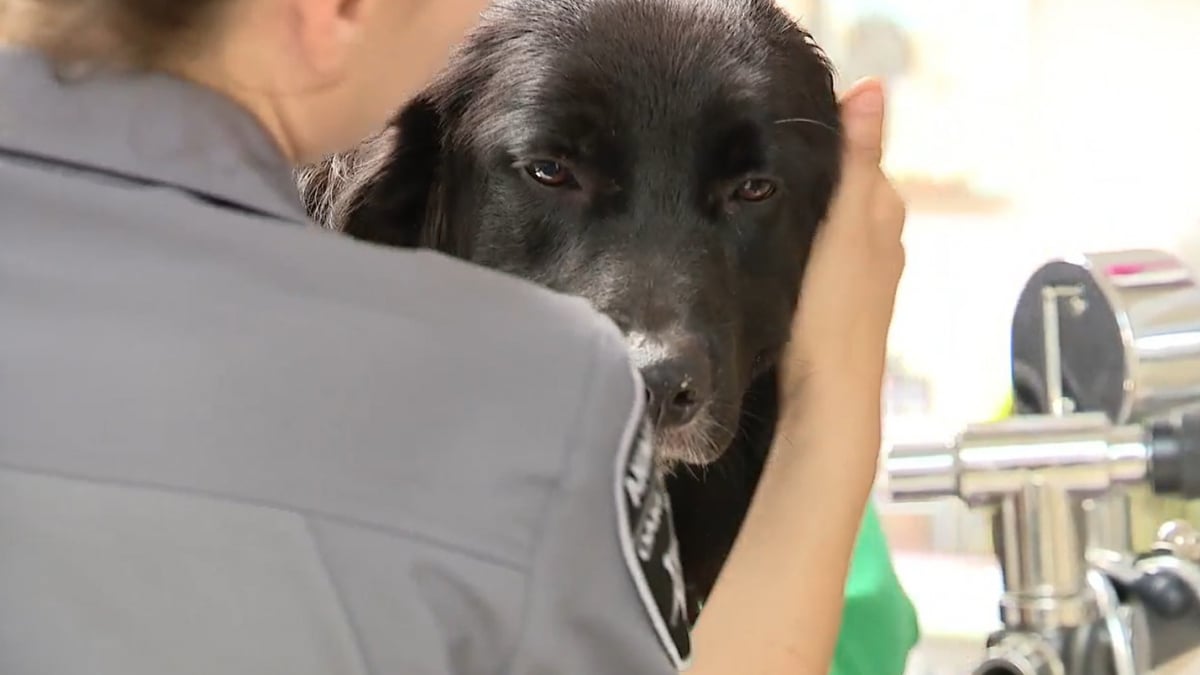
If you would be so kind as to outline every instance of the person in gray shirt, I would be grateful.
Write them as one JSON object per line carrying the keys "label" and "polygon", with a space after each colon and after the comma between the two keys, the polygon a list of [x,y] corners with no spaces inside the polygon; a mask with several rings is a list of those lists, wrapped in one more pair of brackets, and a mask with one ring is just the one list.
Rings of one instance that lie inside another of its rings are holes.
{"label": "person in gray shirt", "polygon": [[847,95],[847,173],[813,263],[808,293],[838,301],[806,303],[797,314],[796,354],[807,366],[787,381],[781,448],[701,623],[690,636],[674,610],[681,589],[669,507],[643,417],[644,393],[616,327],[581,301],[432,253],[375,248],[308,224],[291,179],[291,167],[349,145],[373,130],[435,69],[484,3],[455,0],[100,0],[88,3],[12,0],[0,6],[0,669],[4,675],[620,673],[821,672],[836,637],[842,580],[878,453],[878,425],[838,425],[837,418],[877,419],[884,339],[903,258],[899,243],[904,210],[878,166],[883,93],[870,83]]}

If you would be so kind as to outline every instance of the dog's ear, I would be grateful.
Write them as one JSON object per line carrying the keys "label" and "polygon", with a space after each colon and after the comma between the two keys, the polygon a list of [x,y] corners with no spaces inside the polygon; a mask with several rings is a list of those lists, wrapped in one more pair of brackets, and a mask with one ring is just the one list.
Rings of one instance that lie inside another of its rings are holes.
{"label": "dog's ear", "polygon": [[410,102],[382,132],[364,141],[352,151],[337,154],[299,171],[297,176],[302,198],[310,216],[323,226],[370,242],[403,247],[430,246],[442,247],[437,234],[446,230],[444,213],[441,208],[440,169],[442,162],[442,119],[435,102],[423,96]]}

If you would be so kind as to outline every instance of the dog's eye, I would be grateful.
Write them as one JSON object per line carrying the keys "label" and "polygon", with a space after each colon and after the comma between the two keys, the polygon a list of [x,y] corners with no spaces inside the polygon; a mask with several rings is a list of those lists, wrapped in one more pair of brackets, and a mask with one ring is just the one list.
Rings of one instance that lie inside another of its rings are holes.
{"label": "dog's eye", "polygon": [[763,179],[749,179],[740,184],[735,191],[734,196],[740,200],[750,202],[757,202],[765,200],[771,197],[776,192],[776,187],[774,183],[769,180]]}
{"label": "dog's eye", "polygon": [[574,182],[574,177],[571,171],[562,164],[554,161],[536,161],[528,164],[525,168],[528,175],[541,184],[550,187],[561,187],[566,186]]}

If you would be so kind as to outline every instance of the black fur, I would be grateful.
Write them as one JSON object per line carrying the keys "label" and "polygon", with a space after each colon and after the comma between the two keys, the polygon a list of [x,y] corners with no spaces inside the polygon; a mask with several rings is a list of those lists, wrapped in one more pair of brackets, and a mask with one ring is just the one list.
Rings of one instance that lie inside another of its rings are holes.
{"label": "black fur", "polygon": [[[406,107],[386,130],[354,150],[301,172],[301,188],[316,219],[358,238],[389,245],[433,247],[589,299],[629,333],[682,336],[700,346],[713,382],[693,431],[664,431],[658,437],[674,460],[709,464],[704,467],[674,465],[669,480],[693,615],[711,588],[748,506],[770,443],[776,414],[775,362],[785,342],[809,248],[837,181],[840,129],[830,67],[809,36],[768,0],[499,0],[438,81]],[[776,193],[762,202],[736,197],[741,182],[762,177],[774,182]],[[568,167],[571,182],[549,188],[530,176],[562,175],[544,167]]]}

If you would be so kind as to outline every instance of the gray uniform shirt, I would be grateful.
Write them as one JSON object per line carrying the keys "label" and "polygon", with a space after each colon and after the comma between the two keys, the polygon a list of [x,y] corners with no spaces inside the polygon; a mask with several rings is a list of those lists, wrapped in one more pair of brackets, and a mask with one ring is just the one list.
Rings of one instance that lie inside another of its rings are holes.
{"label": "gray uniform shirt", "polygon": [[249,115],[213,93],[161,76],[100,76],[65,85],[32,53],[0,50],[0,673],[7,675],[271,675],[507,673],[669,673],[686,663],[689,643],[675,604],[681,589],[669,508],[643,432],[641,386],[614,326],[581,302],[429,252],[387,250],[342,238],[307,223],[284,159]]}

